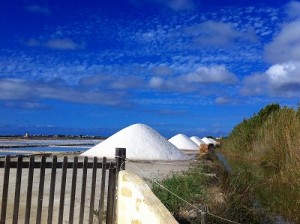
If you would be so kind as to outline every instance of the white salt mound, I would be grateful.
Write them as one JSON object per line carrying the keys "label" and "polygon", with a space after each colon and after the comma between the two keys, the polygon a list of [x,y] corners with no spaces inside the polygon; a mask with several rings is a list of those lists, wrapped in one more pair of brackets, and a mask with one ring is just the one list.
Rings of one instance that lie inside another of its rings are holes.
{"label": "white salt mound", "polygon": [[215,146],[219,144],[220,144],[220,143],[211,138],[208,139],[212,142],[213,142],[213,143]]}
{"label": "white salt mound", "polygon": [[169,142],[161,135],[149,126],[142,124],[135,124],[125,128],[121,130],[102,142],[83,153],[79,156],[100,157],[115,158],[115,148],[126,148],[126,158],[132,160],[187,160],[191,158],[184,154],[177,148]]}
{"label": "white salt mound", "polygon": [[213,144],[214,146],[214,143],[210,138],[204,137],[201,139],[205,144],[210,145],[208,144]]}
{"label": "white salt mound", "polygon": [[191,140],[199,146],[203,144],[205,144],[205,142],[203,142],[200,138],[196,136],[194,136],[190,137]]}
{"label": "white salt mound", "polygon": [[199,146],[186,136],[187,135],[182,134],[178,134],[169,139],[169,143],[170,142],[178,148],[184,150],[199,150]]}

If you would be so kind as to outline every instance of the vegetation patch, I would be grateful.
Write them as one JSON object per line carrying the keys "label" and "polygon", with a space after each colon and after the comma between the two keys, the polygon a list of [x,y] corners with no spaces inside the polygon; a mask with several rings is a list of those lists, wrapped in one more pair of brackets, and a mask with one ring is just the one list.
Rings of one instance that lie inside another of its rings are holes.
{"label": "vegetation patch", "polygon": [[[271,104],[262,109],[258,114],[254,114],[251,118],[245,120],[235,127],[227,139],[222,142],[221,150],[229,160],[233,168],[233,172],[227,182],[228,195],[231,195],[231,201],[238,201],[239,208],[244,208],[243,214],[247,214],[259,223],[263,219],[275,220],[280,218],[297,223],[300,223],[300,136],[300,110],[287,107],[281,107],[277,104]],[[240,217],[239,221],[244,221]]]}
{"label": "vegetation patch", "polygon": [[[207,178],[201,165],[198,164],[191,167],[188,171],[181,173],[174,173],[160,182],[153,182],[152,186],[152,190],[156,195],[174,216],[178,220],[186,219],[190,219],[190,221],[197,218],[197,214],[191,214],[197,212],[195,208],[199,205],[205,200],[205,185]],[[183,217],[187,213],[191,213]]]}

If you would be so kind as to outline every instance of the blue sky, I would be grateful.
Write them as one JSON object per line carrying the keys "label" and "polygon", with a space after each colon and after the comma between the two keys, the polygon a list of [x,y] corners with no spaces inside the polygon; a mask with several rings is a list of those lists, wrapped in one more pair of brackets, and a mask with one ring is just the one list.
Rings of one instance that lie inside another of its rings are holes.
{"label": "blue sky", "polygon": [[296,106],[300,97],[300,1],[261,1],[173,0],[112,0],[62,1],[2,0],[0,7],[0,134],[22,134],[28,131],[34,134],[78,134],[109,135],[133,123],[144,123],[156,129],[167,138],[179,133],[202,136],[207,135],[227,135],[234,126],[269,103],[276,102],[283,105]]}

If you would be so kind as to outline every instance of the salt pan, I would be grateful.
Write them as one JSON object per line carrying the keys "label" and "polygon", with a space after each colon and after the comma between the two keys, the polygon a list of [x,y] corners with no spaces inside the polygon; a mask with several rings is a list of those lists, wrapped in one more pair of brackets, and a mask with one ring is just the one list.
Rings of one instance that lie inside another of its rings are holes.
{"label": "salt pan", "polygon": [[161,135],[156,131],[150,127],[146,125],[142,124],[135,124],[121,130],[102,142],[83,153],[79,156],[95,157],[94,156],[100,157],[115,158],[115,148],[126,148],[126,158],[133,160],[187,160],[191,158],[184,154],[177,148],[169,142]]}
{"label": "salt pan", "polygon": [[178,134],[174,136],[168,141],[170,142],[178,148],[184,150],[199,150],[199,146],[186,136],[187,135],[182,134]]}

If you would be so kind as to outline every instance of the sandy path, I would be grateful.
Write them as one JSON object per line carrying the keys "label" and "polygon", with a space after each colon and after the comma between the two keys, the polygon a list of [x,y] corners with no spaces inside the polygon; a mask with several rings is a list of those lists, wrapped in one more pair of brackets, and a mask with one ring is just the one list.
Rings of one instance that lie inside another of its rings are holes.
{"label": "sandy path", "polygon": [[[174,172],[186,170],[195,161],[182,161],[164,162],[160,161],[150,162],[132,162],[128,161],[126,164],[126,169],[148,180],[147,182],[150,183],[149,179],[154,179],[159,180]],[[10,176],[9,191],[8,196],[7,223],[12,223],[14,194],[15,184],[16,169],[11,169]],[[23,169],[22,177],[19,219],[22,224],[25,217],[25,208],[27,187],[28,169]],[[36,223],[36,213],[38,198],[39,169],[35,169],[32,199],[31,218],[30,223]],[[46,169],[42,217],[42,223],[46,223],[47,220],[50,183],[50,175],[51,169]],[[72,169],[68,169],[67,174],[67,183],[65,195],[64,218],[64,223],[68,223],[71,187]],[[57,223],[58,215],[61,178],[61,171],[59,168],[57,172],[55,197],[54,206],[53,223]],[[78,223],[79,219],[80,198],[81,192],[82,172],[79,168],[77,178],[77,182],[74,223]],[[88,223],[89,209],[90,205],[91,183],[92,170],[89,168],[87,179],[87,189],[86,193],[84,223]],[[98,201],[100,197],[101,169],[98,169],[97,176],[95,209],[98,207]],[[2,197],[3,179],[3,169],[0,169],[0,197]],[[69,156],[69,161],[73,159]],[[108,171],[106,175],[108,181]],[[0,199],[0,209],[2,200]],[[62,161],[62,158],[57,159]]]}

